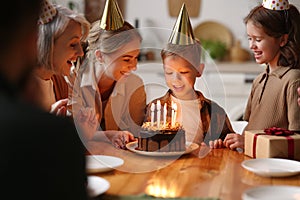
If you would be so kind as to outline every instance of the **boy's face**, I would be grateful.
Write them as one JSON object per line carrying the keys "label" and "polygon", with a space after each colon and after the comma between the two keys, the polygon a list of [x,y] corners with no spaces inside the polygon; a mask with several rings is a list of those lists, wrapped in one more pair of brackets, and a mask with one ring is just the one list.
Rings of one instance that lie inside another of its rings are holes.
{"label": "boy's face", "polygon": [[172,56],[168,56],[163,60],[164,66],[164,71],[166,83],[168,87],[172,90],[174,96],[177,98],[184,100],[189,100],[196,99],[197,97],[194,90],[194,86],[196,79],[196,77],[200,77],[200,75],[199,71],[195,68],[188,62],[184,59],[180,57]]}

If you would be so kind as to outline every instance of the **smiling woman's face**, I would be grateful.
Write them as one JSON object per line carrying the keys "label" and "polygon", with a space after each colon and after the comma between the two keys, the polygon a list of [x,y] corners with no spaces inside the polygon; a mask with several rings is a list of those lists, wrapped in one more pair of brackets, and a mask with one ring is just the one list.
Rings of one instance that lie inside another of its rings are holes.
{"label": "smiling woman's face", "polygon": [[113,53],[107,54],[102,54],[102,58],[101,59],[102,61],[105,65],[105,76],[113,80],[117,81],[121,79],[122,77],[126,77],[130,75],[132,71],[135,71],[137,67],[137,62],[138,56],[140,52],[140,40],[137,38],[121,47],[120,49]]}
{"label": "smiling woman's face", "polygon": [[57,74],[63,75],[67,75],[70,73],[70,69],[72,65],[72,62],[76,61],[79,56],[83,56],[84,55],[81,44],[82,33],[81,26],[80,24],[72,20],[70,20],[70,21],[64,32],[55,40],[54,45],[53,63],[55,72]]}

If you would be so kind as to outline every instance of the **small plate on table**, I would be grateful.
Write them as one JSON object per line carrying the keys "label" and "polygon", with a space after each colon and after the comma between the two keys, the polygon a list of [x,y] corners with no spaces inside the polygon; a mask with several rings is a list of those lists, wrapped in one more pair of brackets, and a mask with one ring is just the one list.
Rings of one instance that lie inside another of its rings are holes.
{"label": "small plate on table", "polygon": [[105,172],[110,171],[124,164],[124,160],[120,158],[112,156],[100,155],[87,155],[86,158],[86,169],[87,173],[94,173]]}
{"label": "small plate on table", "polygon": [[161,156],[165,157],[170,156],[181,156],[181,155],[190,153],[200,147],[199,146],[199,145],[195,143],[187,142],[186,145],[186,149],[185,151],[169,152],[165,152],[153,151],[155,152],[145,151],[137,150],[136,148],[138,147],[138,143],[136,140],[135,142],[127,143],[126,146],[129,150],[138,154],[149,156]]}
{"label": "small plate on table", "polygon": [[95,197],[101,194],[102,194],[108,190],[110,186],[110,183],[106,180],[97,176],[88,176],[87,192],[90,197]]}
{"label": "small plate on table", "polygon": [[281,177],[292,176],[300,173],[300,162],[292,160],[276,158],[256,158],[258,159],[254,159],[243,161],[241,165],[246,169],[258,175],[265,177]]}
{"label": "small plate on table", "polygon": [[244,200],[299,200],[300,198],[300,187],[294,186],[261,186],[253,188],[247,190],[243,193],[242,198]]}

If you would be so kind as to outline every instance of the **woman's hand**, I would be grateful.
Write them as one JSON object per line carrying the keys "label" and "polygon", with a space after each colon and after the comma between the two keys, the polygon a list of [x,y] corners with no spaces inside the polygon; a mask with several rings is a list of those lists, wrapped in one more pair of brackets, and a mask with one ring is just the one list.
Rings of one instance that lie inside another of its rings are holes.
{"label": "woman's hand", "polygon": [[105,134],[115,147],[118,148],[122,149],[126,149],[126,144],[130,142],[136,141],[136,140],[132,134],[130,132],[126,131],[105,131]]}
{"label": "woman's hand", "polygon": [[66,116],[67,108],[68,98],[64,99],[62,99],[58,101],[51,105],[51,108],[50,113],[53,114],[58,115],[56,116],[61,116],[65,117]]}
{"label": "woman's hand", "polygon": [[241,148],[244,149],[244,136],[239,134],[234,133],[230,133],[229,135],[228,133],[224,140],[224,142],[223,142],[226,147],[231,149],[234,150],[237,148]]}
{"label": "woman's hand", "polygon": [[94,136],[99,126],[98,120],[94,110],[93,108],[82,108],[80,111],[75,114],[74,119],[77,126],[79,126],[81,133],[85,140],[91,140]]}

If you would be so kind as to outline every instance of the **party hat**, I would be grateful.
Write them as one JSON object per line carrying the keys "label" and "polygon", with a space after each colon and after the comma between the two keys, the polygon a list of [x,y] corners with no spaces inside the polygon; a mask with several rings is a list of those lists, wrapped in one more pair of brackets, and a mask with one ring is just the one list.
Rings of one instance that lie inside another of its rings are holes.
{"label": "party hat", "polygon": [[118,5],[115,0],[107,0],[105,6],[100,24],[100,28],[111,31],[120,29],[124,24],[124,20]]}
{"label": "party hat", "polygon": [[57,14],[57,10],[56,9],[48,0],[44,0],[42,4],[42,8],[40,16],[38,22],[40,24],[46,24],[52,21],[56,15]]}
{"label": "party hat", "polygon": [[275,10],[285,10],[289,9],[289,4],[288,0],[263,0],[263,4],[262,2],[263,7],[268,9]]}
{"label": "party hat", "polygon": [[168,43],[172,44],[183,45],[188,45],[193,44],[195,43],[194,38],[193,30],[191,25],[188,13],[184,3],[183,4],[176,22],[174,26],[170,37]]}

